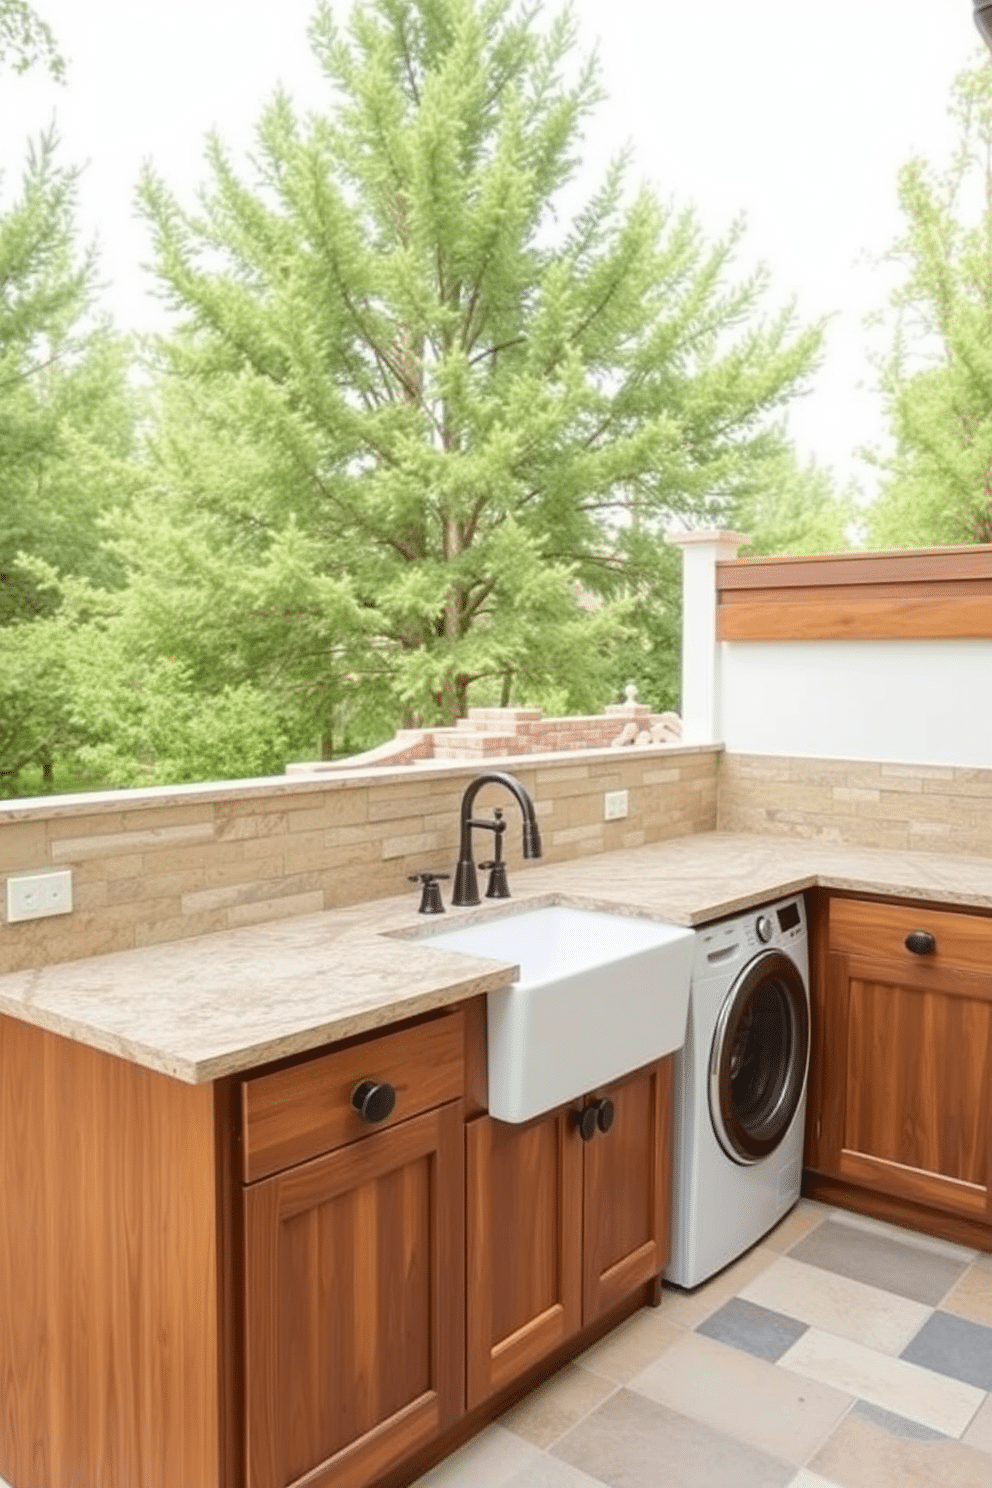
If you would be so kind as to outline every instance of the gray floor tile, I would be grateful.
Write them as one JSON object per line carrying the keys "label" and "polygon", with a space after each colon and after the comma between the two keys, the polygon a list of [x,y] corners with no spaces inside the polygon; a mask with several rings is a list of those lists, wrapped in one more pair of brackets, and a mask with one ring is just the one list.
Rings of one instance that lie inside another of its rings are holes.
{"label": "gray floor tile", "polygon": [[938,1432],[922,1423],[914,1421],[866,1401],[858,1400],[854,1406],[851,1413],[880,1427],[892,1436],[907,1440],[930,1441],[947,1439],[943,1433]]}
{"label": "gray floor tile", "polygon": [[903,1350],[901,1358],[985,1390],[992,1389],[992,1328],[952,1314],[936,1311]]}
{"label": "gray floor tile", "polygon": [[743,1350],[770,1363],[776,1362],[806,1330],[808,1325],[795,1319],[736,1296],[697,1326],[696,1331],[710,1338]]}
{"label": "gray floor tile", "polygon": [[794,1466],[682,1416],[635,1393],[621,1389],[553,1448],[553,1454],[613,1488],[721,1488],[786,1488],[795,1474]]}
{"label": "gray floor tile", "polygon": [[931,1306],[937,1305],[959,1279],[967,1267],[967,1263],[849,1225],[830,1220],[821,1225],[787,1252],[792,1258]]}

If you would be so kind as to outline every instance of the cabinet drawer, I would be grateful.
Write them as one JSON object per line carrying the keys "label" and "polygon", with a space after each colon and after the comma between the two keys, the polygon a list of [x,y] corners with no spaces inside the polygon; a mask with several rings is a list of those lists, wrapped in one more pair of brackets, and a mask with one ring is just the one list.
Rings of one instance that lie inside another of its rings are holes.
{"label": "cabinet drawer", "polygon": [[[380,1035],[281,1070],[243,1081],[241,1089],[243,1181],[252,1182],[383,1129],[462,1095],[464,1082],[464,1016],[460,1010],[401,1031]],[[387,1083],[395,1088],[395,1104],[389,1116],[373,1125],[360,1116],[351,1102],[355,1087],[365,1080]]]}
{"label": "cabinet drawer", "polygon": [[[854,900],[831,899],[829,911],[829,950],[900,963],[912,968],[957,969],[964,971],[992,973],[992,919],[964,913]],[[932,952],[920,956],[906,947],[907,935],[921,931],[930,933],[935,944]]]}

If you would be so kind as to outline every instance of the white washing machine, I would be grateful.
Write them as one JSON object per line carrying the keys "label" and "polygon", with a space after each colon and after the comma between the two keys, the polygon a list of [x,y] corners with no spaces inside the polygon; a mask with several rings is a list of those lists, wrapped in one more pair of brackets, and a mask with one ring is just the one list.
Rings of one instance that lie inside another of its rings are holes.
{"label": "white washing machine", "polygon": [[664,1277],[681,1287],[694,1288],[752,1246],[796,1203],[800,1194],[810,1036],[808,949],[804,903],[800,894],[697,930],[686,1040],[675,1067],[672,1256]]}

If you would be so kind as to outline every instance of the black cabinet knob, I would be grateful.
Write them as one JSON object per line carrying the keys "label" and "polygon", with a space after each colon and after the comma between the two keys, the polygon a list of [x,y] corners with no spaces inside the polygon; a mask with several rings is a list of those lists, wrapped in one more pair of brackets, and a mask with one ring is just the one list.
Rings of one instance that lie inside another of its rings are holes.
{"label": "black cabinet knob", "polygon": [[611,1129],[615,1118],[615,1106],[612,1100],[607,1097],[594,1102],[592,1107],[595,1111],[598,1129],[605,1134]]}
{"label": "black cabinet knob", "polygon": [[582,1140],[588,1142],[594,1137],[598,1128],[596,1106],[589,1104],[579,1110],[573,1110],[571,1114],[571,1126],[577,1129]]}
{"label": "black cabinet knob", "polygon": [[383,1121],[391,1114],[395,1106],[396,1098],[395,1088],[388,1083],[365,1080],[357,1085],[352,1094],[352,1104],[362,1119],[373,1124]]}
{"label": "black cabinet knob", "polygon": [[926,955],[933,954],[936,949],[936,940],[932,933],[920,930],[916,930],[907,935],[904,942],[907,950],[916,955]]}

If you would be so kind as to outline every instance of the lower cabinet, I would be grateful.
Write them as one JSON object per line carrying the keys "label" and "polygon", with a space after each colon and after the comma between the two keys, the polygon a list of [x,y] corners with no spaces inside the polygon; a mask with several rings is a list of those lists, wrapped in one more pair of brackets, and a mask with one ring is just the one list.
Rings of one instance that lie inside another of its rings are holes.
{"label": "lower cabinet", "polygon": [[669,1255],[672,1060],[666,1059],[584,1099],[519,1127],[481,1116],[466,1126],[467,1228],[467,1383],[469,1408],[477,1406],[568,1340],[573,1334],[662,1272]]}
{"label": "lower cabinet", "polygon": [[443,1435],[467,1409],[480,1405],[660,1274],[668,1258],[672,1060],[661,1061],[525,1126],[504,1125],[482,1114],[466,1124],[466,1065],[478,1067],[478,1049],[465,1058],[467,1019],[457,1011],[247,1078],[241,1084],[241,1188],[243,1212],[244,1388],[247,1488],[365,1488]]}
{"label": "lower cabinet", "polygon": [[816,1065],[811,1083],[807,1164],[814,1170],[875,1191],[979,1221],[992,1221],[992,919],[963,913],[834,897],[829,902],[823,979],[816,1011]]}
{"label": "lower cabinet", "polygon": [[[420,1111],[446,1087],[461,1095],[461,1021],[450,1017],[245,1083],[246,1170],[267,1166],[296,1142],[304,1151],[323,1142],[339,1120],[348,1142],[247,1184],[244,1191],[245,1257],[245,1372],[248,1488],[280,1488],[305,1483],[311,1488],[361,1488],[430,1442],[464,1412],[464,1129],[461,1099]],[[352,1104],[354,1093],[371,1086],[377,1093],[370,1115],[383,1129],[369,1130]]]}

